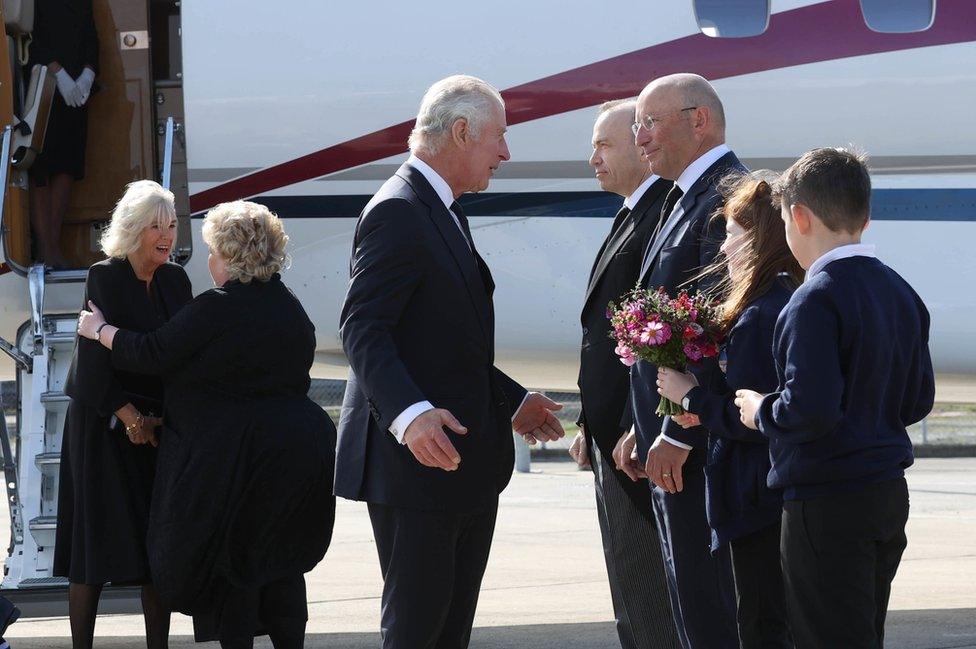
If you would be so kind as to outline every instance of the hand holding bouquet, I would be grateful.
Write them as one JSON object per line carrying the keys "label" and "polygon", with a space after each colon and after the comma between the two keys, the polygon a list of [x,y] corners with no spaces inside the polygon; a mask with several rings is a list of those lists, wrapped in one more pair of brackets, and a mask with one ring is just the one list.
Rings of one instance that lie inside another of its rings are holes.
{"label": "hand holding bouquet", "polygon": [[[624,365],[631,366],[640,359],[659,367],[667,367],[685,371],[690,364],[697,364],[704,358],[716,357],[723,338],[718,326],[715,305],[704,294],[689,295],[685,290],[672,299],[663,288],[653,291],[636,288],[621,298],[619,304],[609,303],[607,315],[611,322],[611,338],[618,342],[615,351]],[[663,396],[655,413],[662,416],[683,414],[683,408]]]}

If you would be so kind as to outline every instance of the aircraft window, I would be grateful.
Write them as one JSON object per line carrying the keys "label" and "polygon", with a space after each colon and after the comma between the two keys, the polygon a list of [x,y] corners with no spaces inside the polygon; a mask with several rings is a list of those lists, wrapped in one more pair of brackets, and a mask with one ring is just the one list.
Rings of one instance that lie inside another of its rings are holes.
{"label": "aircraft window", "polygon": [[694,9],[699,28],[705,35],[712,37],[730,37],[734,38],[756,36],[762,34],[769,24],[770,7],[769,0],[694,0]]}
{"label": "aircraft window", "polygon": [[877,32],[892,33],[902,33],[924,31],[930,27],[934,19],[936,0],[860,0],[860,7],[866,23],[870,29]]}

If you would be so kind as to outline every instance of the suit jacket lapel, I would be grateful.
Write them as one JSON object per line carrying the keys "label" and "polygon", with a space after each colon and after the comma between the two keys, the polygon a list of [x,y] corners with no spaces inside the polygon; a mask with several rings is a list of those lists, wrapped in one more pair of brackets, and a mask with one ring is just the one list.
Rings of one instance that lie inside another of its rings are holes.
{"label": "suit jacket lapel", "polygon": [[698,196],[704,192],[715,180],[715,175],[721,175],[738,160],[733,153],[729,152],[724,155],[706,170],[679,201],[663,226],[656,239],[652,242],[642,265],[639,282],[643,285],[657,257],[671,232],[685,219],[687,215],[693,213]]}
{"label": "suit jacket lapel", "polygon": [[490,295],[477,265],[478,263],[463,234],[441,199],[419,171],[404,163],[396,173],[413,188],[419,198],[429,209],[430,218],[444,241],[459,269],[470,297],[479,316],[479,325],[486,336],[490,335],[492,315]]}

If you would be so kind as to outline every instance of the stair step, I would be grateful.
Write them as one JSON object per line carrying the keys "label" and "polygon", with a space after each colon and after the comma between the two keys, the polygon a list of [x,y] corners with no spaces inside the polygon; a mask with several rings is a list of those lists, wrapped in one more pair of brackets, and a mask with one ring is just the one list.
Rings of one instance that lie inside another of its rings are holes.
{"label": "stair step", "polygon": [[56,530],[57,524],[57,516],[41,516],[31,519],[29,522],[29,528],[32,532],[37,531],[49,531]]}
{"label": "stair step", "polygon": [[39,577],[23,579],[17,585],[17,589],[38,588],[63,587],[68,587],[69,582],[67,577],[53,576],[55,577]]}
{"label": "stair step", "polygon": [[35,456],[35,463],[39,468],[52,467],[56,467],[60,466],[61,456],[59,452],[50,452],[46,453],[42,453]]}
{"label": "stair step", "polygon": [[51,284],[77,283],[86,281],[88,269],[74,269],[70,270],[45,270],[45,284]]}
{"label": "stair step", "polygon": [[44,343],[47,345],[74,345],[76,338],[76,333],[74,332],[57,331],[57,332],[46,333],[44,336]]}

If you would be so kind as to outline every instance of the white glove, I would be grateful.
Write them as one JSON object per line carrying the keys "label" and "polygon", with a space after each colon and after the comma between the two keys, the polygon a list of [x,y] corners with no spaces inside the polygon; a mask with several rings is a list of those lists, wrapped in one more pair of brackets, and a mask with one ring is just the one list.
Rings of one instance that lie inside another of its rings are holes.
{"label": "white glove", "polygon": [[82,95],[76,83],[68,73],[62,68],[55,74],[58,89],[67,105],[73,107],[78,107],[82,105]]}
{"label": "white glove", "polygon": [[86,67],[75,82],[77,87],[81,94],[81,101],[79,105],[84,105],[89,98],[93,82],[95,78],[95,74],[91,68]]}

